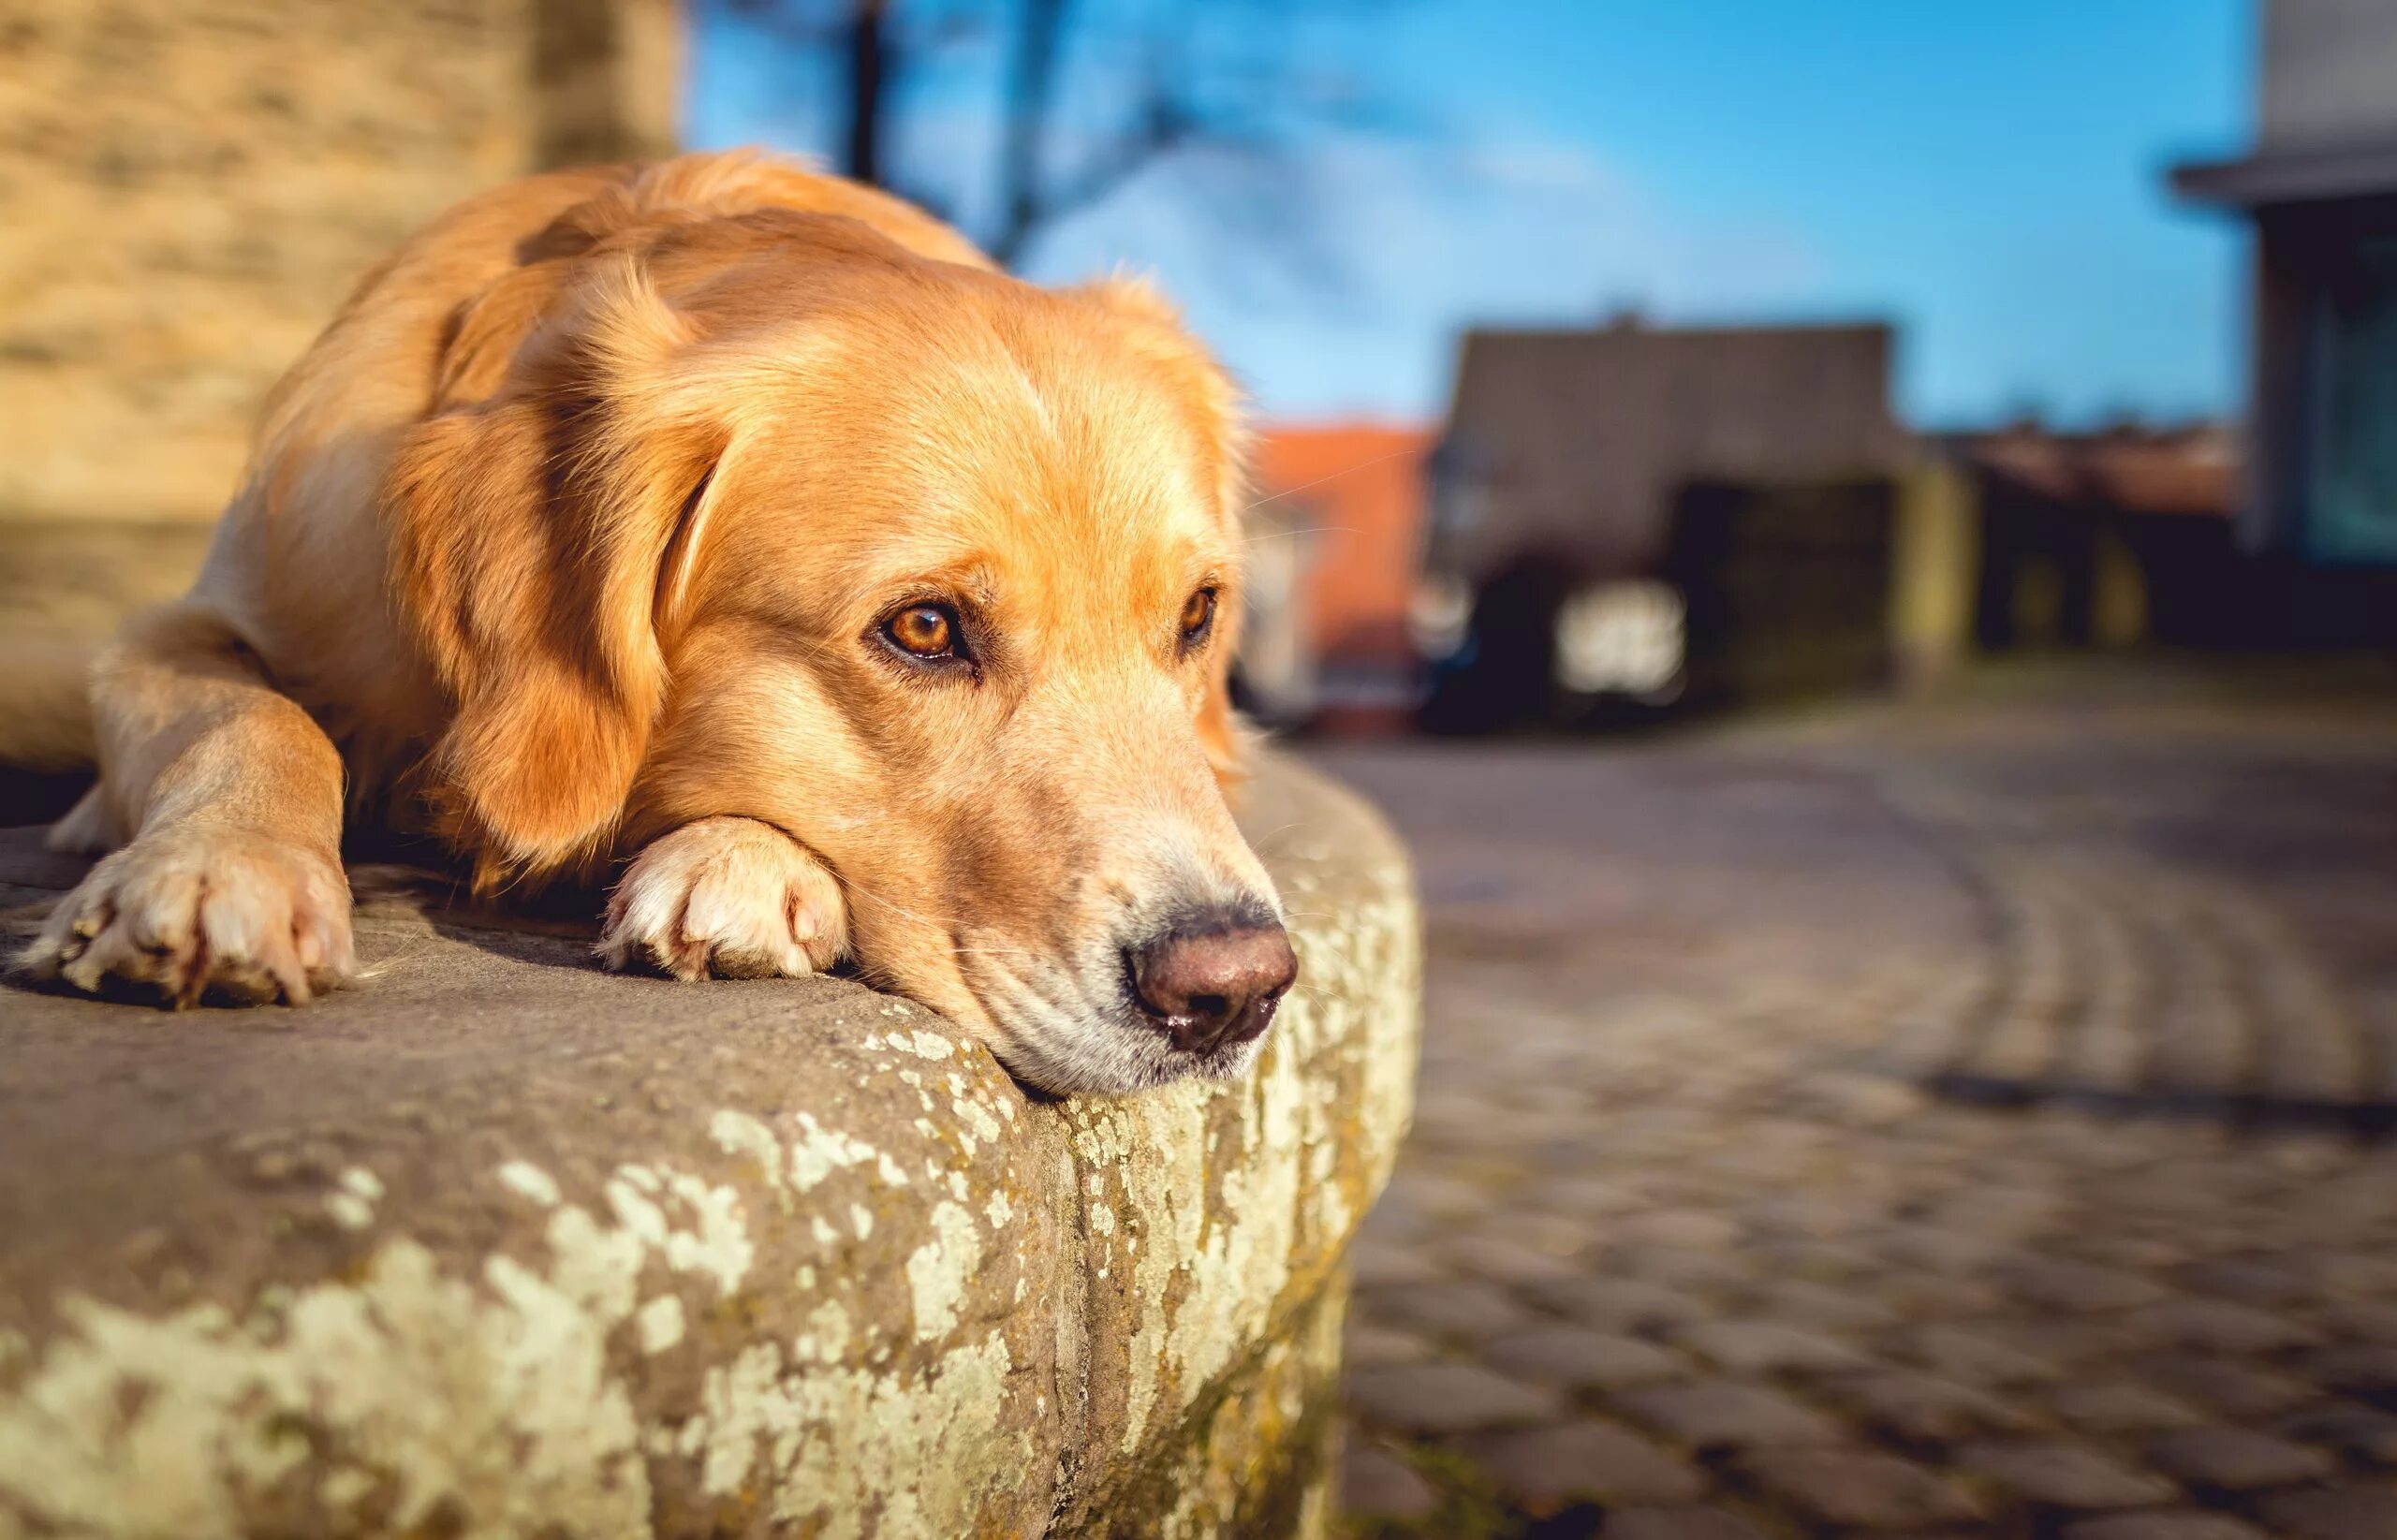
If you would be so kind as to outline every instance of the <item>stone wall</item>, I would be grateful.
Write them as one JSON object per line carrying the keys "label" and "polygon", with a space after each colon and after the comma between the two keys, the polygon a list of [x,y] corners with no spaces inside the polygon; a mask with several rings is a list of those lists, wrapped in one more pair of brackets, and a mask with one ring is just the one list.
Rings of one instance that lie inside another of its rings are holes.
{"label": "stone wall", "polygon": [[672,146],[679,66],[675,0],[0,0],[0,519],[131,520],[212,519],[234,485],[257,405],[370,265],[422,221],[473,189],[548,165],[658,152]]}
{"label": "stone wall", "polygon": [[[1303,973],[1256,1076],[1115,1100],[1035,1097],[938,1017],[845,980],[686,985],[597,973],[585,936],[504,930],[398,895],[365,902],[357,932],[369,980],[299,1012],[156,1010],[0,988],[0,1534],[207,1540],[243,1535],[679,1536],[1320,1535],[1325,1530],[1347,1241],[1386,1177],[1411,1111],[1419,971],[1417,909],[1404,853],[1361,801],[1287,764],[1268,765],[1245,817],[1290,906]],[[0,943],[26,931],[81,866],[0,839]]]}

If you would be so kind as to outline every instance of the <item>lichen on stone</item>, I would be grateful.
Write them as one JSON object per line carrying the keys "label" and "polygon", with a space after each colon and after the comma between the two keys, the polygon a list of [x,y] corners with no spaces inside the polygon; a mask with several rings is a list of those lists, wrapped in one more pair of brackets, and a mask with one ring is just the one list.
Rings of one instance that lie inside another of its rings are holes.
{"label": "lichen on stone", "polygon": [[[1256,1075],[1118,1099],[1031,1100],[978,1048],[914,1006],[828,984],[840,1006],[810,1059],[744,1059],[746,1078],[711,1068],[712,1041],[639,1078],[588,1078],[563,1118],[468,1117],[336,1139],[303,1131],[239,1152],[248,1212],[294,1220],[220,1242],[199,1227],[171,1239],[203,1281],[202,1302],[168,1299],[103,1276],[62,1278],[20,1319],[0,1298],[0,1540],[29,1533],[209,1540],[271,1528],[332,1534],[442,1532],[466,1540],[783,1532],[837,1537],[1105,1533],[1319,1533],[1346,1244],[1393,1160],[1411,1100],[1419,949],[1406,870],[1384,833],[1344,798],[1299,787],[1319,869],[1269,852],[1293,904],[1303,974]],[[767,985],[691,999],[776,1000]],[[409,946],[444,944],[419,922]]]}

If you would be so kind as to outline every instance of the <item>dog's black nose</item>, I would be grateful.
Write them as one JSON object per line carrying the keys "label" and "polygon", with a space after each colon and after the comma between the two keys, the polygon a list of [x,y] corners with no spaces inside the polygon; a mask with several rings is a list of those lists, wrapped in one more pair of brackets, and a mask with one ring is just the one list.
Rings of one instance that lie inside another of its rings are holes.
{"label": "dog's black nose", "polygon": [[1184,1052],[1200,1053],[1256,1038],[1269,1028],[1280,999],[1295,980],[1298,962],[1285,929],[1270,917],[1226,911],[1189,917],[1144,945],[1127,949],[1126,959],[1139,1002]]}

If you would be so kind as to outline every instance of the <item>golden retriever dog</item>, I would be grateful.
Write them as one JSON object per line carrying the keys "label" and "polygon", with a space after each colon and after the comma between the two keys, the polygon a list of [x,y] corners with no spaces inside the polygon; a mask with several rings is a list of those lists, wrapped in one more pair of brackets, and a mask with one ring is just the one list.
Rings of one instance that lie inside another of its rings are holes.
{"label": "golden retriever dog", "polygon": [[90,991],[117,979],[165,998],[301,1002],[354,975],[344,823],[437,835],[493,893],[613,876],[598,952],[610,966],[654,965],[683,978],[810,974],[850,957],[863,975],[964,1022],[1021,1078],[1054,1091],[1116,1092],[1248,1067],[1296,967],[1272,885],[1226,806],[1239,745],[1226,679],[1240,614],[1242,448],[1233,389],[1154,292],[1124,280],[1051,292],[1007,277],[952,230],[878,192],[749,153],[538,175],[461,204],[376,268],[266,403],[252,460],[188,597],[128,625],[91,668],[89,734],[100,778],[52,843],[106,854],[26,950],[24,967]]}

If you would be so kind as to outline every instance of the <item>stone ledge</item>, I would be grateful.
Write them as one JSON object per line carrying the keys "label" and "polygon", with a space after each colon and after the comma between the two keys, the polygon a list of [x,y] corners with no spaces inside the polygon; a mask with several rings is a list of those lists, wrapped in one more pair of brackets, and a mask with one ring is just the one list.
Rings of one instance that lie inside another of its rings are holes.
{"label": "stone ledge", "polygon": [[[372,980],[308,1008],[178,1014],[6,989],[0,1006],[0,1533],[203,1539],[242,1534],[920,1535],[1320,1532],[1348,1238],[1387,1175],[1411,1108],[1419,973],[1418,916],[1404,856],[1378,818],[1346,792],[1280,760],[1260,774],[1248,819],[1291,909],[1304,973],[1256,1078],[1109,1101],[1029,1096],[980,1049],[923,1008],[837,980],[682,985],[596,973],[580,937],[488,929],[400,900],[362,903],[358,935]],[[18,841],[0,853],[0,912],[22,932],[75,871]]]}

